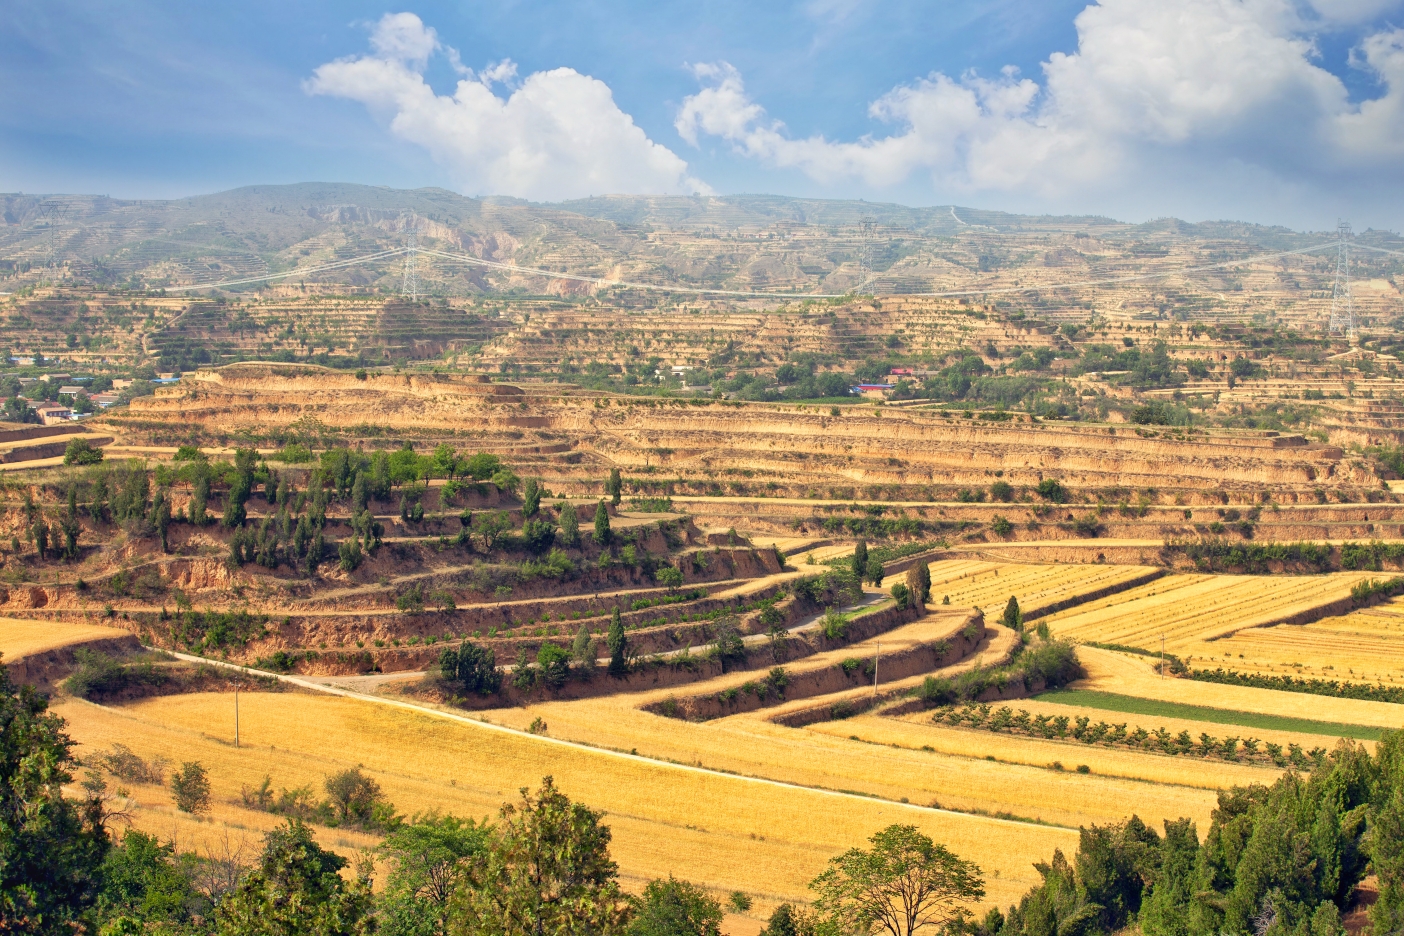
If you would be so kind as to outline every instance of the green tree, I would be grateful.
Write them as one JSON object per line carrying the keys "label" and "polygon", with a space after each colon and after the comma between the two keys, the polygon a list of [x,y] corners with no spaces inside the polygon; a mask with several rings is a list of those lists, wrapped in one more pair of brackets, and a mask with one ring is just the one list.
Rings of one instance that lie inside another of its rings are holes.
{"label": "green tree", "polygon": [[616,506],[620,503],[622,491],[622,479],[620,471],[617,467],[611,469],[610,473],[605,485],[605,494],[611,499],[611,503]]}
{"label": "green tree", "polygon": [[880,586],[884,577],[884,566],[880,559],[872,558],[868,560],[866,568],[866,577],[873,585]]}
{"label": "green tree", "polygon": [[488,480],[503,467],[498,456],[486,453],[477,453],[468,459],[460,469],[461,473],[478,481]]}
{"label": "green tree", "polygon": [[969,915],[964,905],[979,901],[985,894],[979,867],[959,858],[910,825],[891,825],[870,837],[871,850],[852,849],[830,860],[830,867],[809,884],[817,895],[815,907],[832,921],[841,923],[844,929],[881,930],[895,936],[908,936],[928,928],[939,930],[965,922]]}
{"label": "green tree", "polygon": [[596,664],[595,654],[596,646],[588,624],[582,624],[572,644],[572,658],[579,664],[587,668],[593,668]]}
{"label": "green tree", "polygon": [[1017,631],[1021,629],[1023,621],[1023,617],[1016,597],[1012,595],[1007,603],[1002,616],[1002,623],[1011,629]]}
{"label": "green tree", "polygon": [[98,898],[97,917],[104,923],[103,932],[130,930],[141,933],[145,924],[187,925],[194,914],[207,915],[211,902],[195,885],[193,856],[177,856],[173,843],[160,843],[157,837],[128,828],[120,845],[110,850],[102,866],[102,890]]}
{"label": "green tree", "polygon": [[576,547],[579,543],[580,539],[578,515],[573,504],[566,500],[561,508],[559,517],[560,535],[561,542],[568,547]]}
{"label": "green tree", "polygon": [[64,720],[47,711],[47,699],[30,686],[16,686],[10,679],[7,668],[0,664],[0,933],[72,934],[98,897],[101,867],[110,845],[103,823],[102,805],[95,795],[80,801],[65,799],[61,788],[72,780],[72,741],[64,731]]}
{"label": "green tree", "polygon": [[465,692],[486,696],[497,692],[501,683],[501,671],[496,667],[494,651],[490,648],[482,647],[465,640],[456,648],[449,647],[441,651],[439,663],[442,678],[458,685]]}
{"label": "green tree", "polygon": [[339,873],[348,862],[339,856],[318,846],[309,828],[295,819],[267,834],[258,865],[216,906],[214,931],[221,936],[367,936],[374,931],[373,900],[369,883],[361,879],[346,881]]}
{"label": "green tree", "polygon": [[634,908],[634,914],[625,931],[628,936],[719,936],[723,913],[720,904],[705,891],[690,882],[677,880],[670,875],[667,880],[658,879],[649,882]]}
{"label": "green tree", "polygon": [[557,789],[549,776],[535,796],[523,787],[521,806],[504,805],[486,856],[482,863],[468,865],[469,880],[456,892],[449,911],[448,932],[454,936],[595,936],[619,931],[627,918],[628,904],[617,883],[617,867],[609,855],[610,830],[599,822],[603,815],[571,801]]}
{"label": "green tree", "polygon": [[181,770],[173,774],[170,780],[173,798],[178,810],[186,813],[197,814],[208,811],[210,804],[210,785],[206,769],[198,762],[187,762],[182,765]]}
{"label": "green tree", "polygon": [[169,548],[168,539],[168,532],[171,519],[171,510],[169,498],[164,491],[158,490],[153,499],[151,514],[151,521],[157,533],[162,552],[168,552]]}
{"label": "green tree", "polygon": [[911,567],[906,574],[906,584],[913,603],[917,606],[924,606],[929,597],[931,584],[928,564],[923,561]]}
{"label": "green tree", "polygon": [[603,500],[598,502],[594,520],[593,540],[600,545],[607,545],[611,538],[611,529],[608,511]]}
{"label": "green tree", "polygon": [[64,451],[63,461],[64,465],[90,465],[102,462],[104,457],[103,450],[94,446],[85,438],[76,438],[69,441]]}
{"label": "green tree", "polygon": [[868,558],[868,550],[866,540],[859,540],[855,545],[853,554],[851,560],[851,567],[854,574],[861,580],[867,578]]}
{"label": "green tree", "polygon": [[76,493],[76,485],[70,485],[68,493],[66,510],[61,523],[61,529],[64,540],[62,552],[63,558],[69,561],[78,558],[80,552],[79,545],[79,538],[81,531],[81,526],[78,515]]}
{"label": "green tree", "polygon": [[522,512],[524,518],[532,518],[538,513],[541,495],[541,487],[539,481],[535,478],[528,478],[525,483],[524,487]]}
{"label": "green tree", "polygon": [[665,565],[658,568],[654,574],[655,581],[660,585],[667,587],[671,593],[676,591],[683,583],[683,574],[679,569],[671,565]]}
{"label": "green tree", "polygon": [[616,607],[613,611],[606,639],[606,645],[610,655],[610,661],[608,665],[608,671],[611,676],[621,677],[627,674],[628,667],[626,655],[627,651],[627,641],[619,609]]}
{"label": "green tree", "polygon": [[328,802],[337,818],[343,823],[354,823],[369,826],[388,825],[393,816],[393,806],[388,803],[378,782],[363,772],[359,765],[329,776],[324,780],[324,787],[328,795]]}
{"label": "green tree", "polygon": [[466,862],[476,862],[486,858],[493,832],[488,824],[433,813],[412,819],[391,832],[378,850],[390,866],[380,907],[379,933],[383,936],[442,936],[447,932],[449,903],[455,892],[467,879]]}

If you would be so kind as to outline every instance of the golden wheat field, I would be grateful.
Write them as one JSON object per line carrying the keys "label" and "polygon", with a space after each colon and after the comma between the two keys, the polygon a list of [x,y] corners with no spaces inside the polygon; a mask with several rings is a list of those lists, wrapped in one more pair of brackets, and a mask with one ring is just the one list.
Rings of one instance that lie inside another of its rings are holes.
{"label": "golden wheat field", "polygon": [[999,617],[1011,595],[1017,597],[1021,610],[1028,617],[1058,603],[1097,593],[1105,589],[1118,589],[1140,580],[1159,575],[1161,570],[1143,566],[1085,565],[1040,565],[990,562],[978,560],[946,560],[930,564],[932,603],[943,603],[947,597],[953,607],[978,607],[990,618]]}
{"label": "golden wheat field", "polygon": [[[1089,765],[1094,776],[1113,777],[1205,791],[1216,791],[1237,784],[1272,782],[1280,770],[1225,762],[1213,762],[1099,746],[1002,734],[970,728],[933,724],[930,711],[895,717],[864,715],[843,721],[810,725],[807,731],[845,737],[856,735],[867,743],[918,750],[929,747],[939,754],[982,760],[993,755],[1000,762],[1046,768],[1057,761],[1070,772],[1079,764]],[[1207,816],[1215,801],[1212,795],[1200,799],[1190,796],[1200,813],[1186,815]],[[1066,777],[1063,781],[1075,783],[1084,777]],[[1022,702],[1014,702],[1013,707],[1028,707]]]}
{"label": "golden wheat field", "polygon": [[1187,679],[1159,678],[1152,658],[1083,646],[1078,649],[1078,658],[1088,677],[1075,685],[1080,687],[1158,700],[1280,716],[1338,722],[1390,729],[1404,727],[1404,705],[1218,684]]}
{"label": "golden wheat field", "polygon": [[1163,636],[1166,650],[1181,656],[1206,657],[1215,652],[1213,642],[1245,629],[1267,625],[1349,597],[1351,588],[1369,575],[1351,572],[1316,576],[1289,576],[1169,575],[1141,586],[1043,618],[1056,635],[1082,642],[1105,642],[1159,650]]}
{"label": "golden wheat field", "polygon": [[1404,605],[1395,599],[1384,604],[1322,619],[1303,626],[1283,625],[1245,630],[1208,646],[1210,664],[1243,671],[1310,676],[1329,679],[1400,684],[1404,679]]}
{"label": "golden wheat field", "polygon": [[84,624],[74,624],[27,620],[4,617],[0,619],[0,652],[5,660],[13,660],[67,646],[100,640],[130,637],[129,632],[120,629]]}
{"label": "golden wheat field", "polygon": [[[241,749],[232,748],[232,697],[221,693],[153,698],[114,709],[71,700],[56,705],[85,752],[120,741],[143,756],[161,755],[175,763],[199,759],[210,771],[216,800],[237,801],[239,789],[271,775],[275,787],[320,784],[326,774],[360,763],[375,776],[401,811],[409,814],[434,809],[469,816],[491,815],[522,786],[534,787],[549,773],[570,796],[606,812],[614,835],[612,850],[626,878],[635,883],[671,873],[719,891],[744,890],[769,907],[782,900],[807,899],[806,883],[835,855],[892,822],[913,823],[958,853],[978,860],[989,877],[990,901],[1007,904],[1038,878],[1030,863],[1075,845],[1076,832],[927,809],[866,797],[829,794],[602,752],[357,700],[292,693],[251,693],[241,697]],[[136,811],[137,823],[162,833],[169,813],[145,808]],[[222,814],[257,829],[266,817],[237,808]],[[651,753],[646,737],[637,739],[642,752]]]}

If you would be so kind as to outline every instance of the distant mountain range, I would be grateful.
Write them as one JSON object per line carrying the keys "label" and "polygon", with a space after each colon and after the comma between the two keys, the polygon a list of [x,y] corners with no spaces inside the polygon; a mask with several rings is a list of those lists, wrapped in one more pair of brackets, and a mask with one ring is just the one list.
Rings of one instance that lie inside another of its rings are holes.
{"label": "distant mountain range", "polygon": [[[912,208],[890,204],[752,195],[721,197],[602,197],[542,205],[509,198],[469,198],[441,189],[404,190],[338,183],[307,183],[281,186],[256,186],[166,202],[74,195],[0,195],[0,270],[20,285],[38,278],[155,288],[253,278],[297,269],[307,270],[283,281],[342,285],[359,290],[394,291],[402,282],[404,261],[399,255],[360,263],[346,261],[403,247],[412,228],[421,247],[519,267],[691,288],[838,293],[854,291],[893,293],[925,292],[1010,283],[1036,269],[1039,276],[1069,283],[1166,264],[1217,263],[1322,244],[1333,236],[1236,222],[1187,223],[1172,219],[1132,225],[1101,217],[1029,216],[951,206]],[[591,285],[420,255],[416,270],[428,295],[503,292],[578,294],[595,290]],[[1404,250],[1404,239],[1371,231],[1361,239]],[[1375,275],[1388,275],[1392,261],[1371,258]]]}

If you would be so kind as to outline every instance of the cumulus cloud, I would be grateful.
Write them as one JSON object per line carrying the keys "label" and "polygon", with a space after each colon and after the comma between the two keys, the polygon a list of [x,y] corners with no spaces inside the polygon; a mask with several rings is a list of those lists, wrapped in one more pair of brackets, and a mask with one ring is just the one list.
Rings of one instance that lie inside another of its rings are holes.
{"label": "cumulus cloud", "polygon": [[1404,155],[1404,30],[1373,31],[1362,40],[1351,60],[1377,78],[1382,91],[1372,99],[1353,104],[1341,80],[1321,66],[1312,30],[1371,17],[1398,5],[1398,0],[1314,0],[1309,10],[1289,0],[1104,0],[1086,7],[1076,18],[1077,51],[1053,54],[1042,65],[1042,82],[1021,75],[1012,66],[996,76],[933,74],[893,89],[870,105],[868,115],[897,128],[890,134],[849,141],[794,137],[749,96],[738,71],[724,62],[693,67],[703,88],[683,101],[674,125],[689,144],[709,135],[729,141],[737,151],[769,165],[797,169],[826,184],[853,178],[874,186],[893,186],[918,173],[928,173],[938,188],[953,192],[999,191],[1034,194],[1065,202],[1091,190],[1146,184],[1146,176],[1176,162],[1203,160],[1263,169],[1287,183],[1319,174],[1373,170],[1398,175],[1398,159]]}
{"label": "cumulus cloud", "polygon": [[[705,184],[689,176],[686,162],[671,150],[653,141],[617,105],[607,84],[566,67],[534,73],[518,82],[516,65],[507,59],[476,72],[462,64],[456,51],[442,44],[436,32],[411,13],[386,14],[371,30],[369,55],[341,59],[319,66],[305,84],[307,92],[357,100],[386,122],[393,134],[425,148],[468,192],[553,200],[609,193],[652,194],[687,194],[710,191]],[[438,95],[423,77],[431,56],[442,52],[461,77],[452,95]]]}

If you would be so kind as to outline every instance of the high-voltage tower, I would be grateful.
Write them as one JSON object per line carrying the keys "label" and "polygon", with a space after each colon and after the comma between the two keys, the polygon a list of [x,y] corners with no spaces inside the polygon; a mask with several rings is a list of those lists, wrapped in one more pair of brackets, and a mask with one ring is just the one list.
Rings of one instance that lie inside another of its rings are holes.
{"label": "high-voltage tower", "polygon": [[412,216],[407,223],[407,234],[405,242],[405,253],[403,270],[402,291],[402,296],[407,297],[412,301],[417,301],[420,288],[420,281],[417,266],[418,247],[417,242],[417,216]]}
{"label": "high-voltage tower", "polygon": [[1349,240],[1352,234],[1350,222],[1343,222],[1338,223],[1337,268],[1332,297],[1331,315],[1328,328],[1329,334],[1342,334],[1353,342],[1357,337],[1349,275]]}

